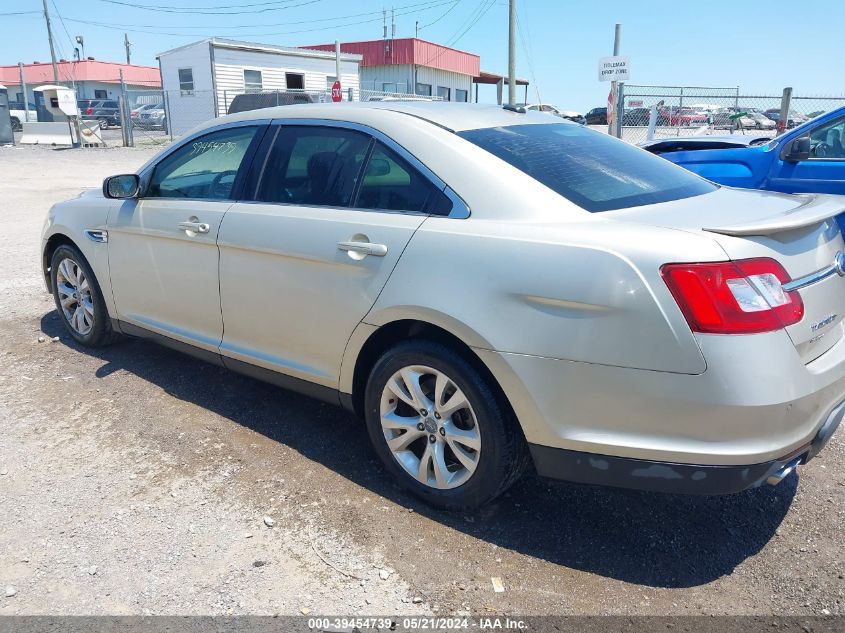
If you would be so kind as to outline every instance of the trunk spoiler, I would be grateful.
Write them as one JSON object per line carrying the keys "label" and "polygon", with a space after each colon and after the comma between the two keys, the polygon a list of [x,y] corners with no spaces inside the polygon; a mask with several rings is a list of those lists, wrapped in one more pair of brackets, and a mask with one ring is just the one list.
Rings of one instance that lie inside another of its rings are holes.
{"label": "trunk spoiler", "polygon": [[811,226],[845,212],[845,202],[831,196],[807,196],[804,202],[797,207],[772,217],[755,220],[739,224],[719,227],[703,228],[704,231],[730,236],[770,235]]}

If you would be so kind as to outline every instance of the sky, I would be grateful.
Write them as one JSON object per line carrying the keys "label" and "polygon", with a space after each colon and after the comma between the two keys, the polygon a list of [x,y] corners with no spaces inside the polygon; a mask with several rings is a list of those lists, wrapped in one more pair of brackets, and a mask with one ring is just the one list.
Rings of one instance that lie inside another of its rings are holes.
{"label": "sky", "polygon": [[[531,80],[528,100],[583,112],[606,103],[609,85],[598,82],[598,59],[612,54],[615,23],[622,23],[621,53],[631,58],[631,84],[740,87],[743,94],[780,95],[785,86],[793,86],[796,95],[845,96],[845,77],[836,25],[845,24],[845,0],[826,0],[802,4],[791,0],[747,0],[737,3],[649,0],[518,0],[517,76]],[[210,36],[289,46],[381,38],[383,9],[396,11],[396,37],[412,37],[419,21],[421,38],[479,54],[483,71],[507,73],[508,4],[507,0],[309,0],[47,0],[59,57],[72,58],[75,35],[83,35],[86,55],[108,61],[124,61],[123,35],[126,30],[132,43],[132,63],[156,66],[156,53]],[[35,61],[51,61],[41,0],[0,0],[0,66]],[[495,101],[495,87],[482,87],[481,101]]]}

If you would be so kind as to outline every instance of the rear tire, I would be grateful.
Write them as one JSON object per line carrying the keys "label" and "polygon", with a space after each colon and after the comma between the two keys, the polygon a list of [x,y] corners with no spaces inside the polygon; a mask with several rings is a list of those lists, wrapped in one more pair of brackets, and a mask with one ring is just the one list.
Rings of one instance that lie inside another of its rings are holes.
{"label": "rear tire", "polygon": [[21,131],[22,129],[22,125],[20,121],[17,117],[11,117],[11,127],[13,132]]}
{"label": "rear tire", "polygon": [[114,332],[101,289],[91,268],[84,256],[75,246],[63,245],[57,248],[51,259],[51,281],[56,307],[63,324],[73,339],[84,346],[97,347],[108,345],[118,340],[120,335]]}
{"label": "rear tire", "polygon": [[412,339],[387,350],[375,364],[367,382],[365,396],[365,417],[368,431],[376,451],[388,471],[402,487],[432,505],[444,509],[458,509],[478,507],[500,495],[522,475],[529,461],[526,444],[516,420],[493,386],[468,362],[456,352],[442,344],[420,339]]}
{"label": "rear tire", "polygon": [[103,118],[99,118],[97,119],[99,127],[101,130],[105,130],[109,128],[109,123],[107,119]]}

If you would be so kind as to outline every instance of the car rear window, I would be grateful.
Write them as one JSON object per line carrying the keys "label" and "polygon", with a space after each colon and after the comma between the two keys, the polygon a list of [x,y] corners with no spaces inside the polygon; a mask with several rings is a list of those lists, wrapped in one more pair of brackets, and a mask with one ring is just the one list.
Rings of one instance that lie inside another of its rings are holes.
{"label": "car rear window", "polygon": [[610,136],[570,123],[534,124],[481,129],[459,132],[460,136],[505,161],[589,212],[598,212],[665,202],[704,194],[716,190],[717,186],[667,161]]}

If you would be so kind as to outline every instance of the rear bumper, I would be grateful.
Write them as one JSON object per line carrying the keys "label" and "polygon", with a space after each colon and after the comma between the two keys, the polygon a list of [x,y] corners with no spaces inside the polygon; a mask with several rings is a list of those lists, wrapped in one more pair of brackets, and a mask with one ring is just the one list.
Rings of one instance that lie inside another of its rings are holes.
{"label": "rear bumper", "polygon": [[529,443],[583,454],[625,458],[651,463],[742,467],[775,462],[809,447],[836,408],[845,400],[845,338],[818,359],[804,366],[788,336],[783,331],[734,337],[698,336],[708,367],[704,373],[692,375],[634,369],[498,352],[476,351],[502,387]]}
{"label": "rear bumper", "polygon": [[813,458],[822,450],[839,426],[845,414],[845,400],[830,412],[830,414],[810,443],[780,458],[757,464],[727,466],[682,464],[594,454],[532,444],[528,444],[537,472],[540,476],[572,482],[669,493],[704,495],[721,495],[734,493],[765,484],[776,485],[797,467]]}

